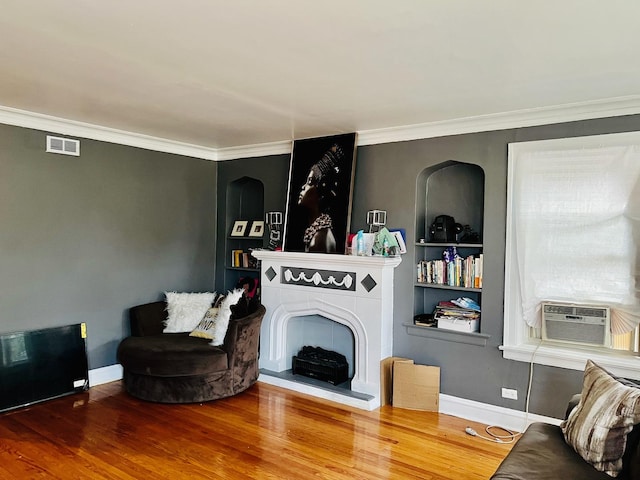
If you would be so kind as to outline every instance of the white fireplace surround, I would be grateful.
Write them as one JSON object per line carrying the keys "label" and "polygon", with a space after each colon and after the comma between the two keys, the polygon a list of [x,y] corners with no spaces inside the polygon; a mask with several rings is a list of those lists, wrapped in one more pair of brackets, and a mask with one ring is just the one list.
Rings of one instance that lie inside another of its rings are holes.
{"label": "white fireplace surround", "polygon": [[354,335],[355,350],[354,375],[351,381],[351,391],[362,394],[367,399],[355,398],[305,384],[284,380],[262,373],[259,380],[369,410],[377,408],[380,404],[380,360],[392,355],[393,343],[393,271],[400,262],[400,257],[367,257],[258,250],[252,254],[261,261],[261,300],[266,309],[261,332],[260,369],[273,372],[282,372],[290,368],[290,360],[287,355],[287,335],[289,322],[297,317],[312,315],[319,315],[348,327]]}

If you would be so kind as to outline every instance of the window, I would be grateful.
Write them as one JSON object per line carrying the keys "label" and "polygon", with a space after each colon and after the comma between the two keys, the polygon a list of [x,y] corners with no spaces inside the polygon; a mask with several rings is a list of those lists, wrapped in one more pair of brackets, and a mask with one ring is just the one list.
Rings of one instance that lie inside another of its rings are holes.
{"label": "window", "polygon": [[[629,133],[510,144],[509,154],[505,295],[505,314],[503,354],[505,358],[583,370],[586,359],[590,358],[619,375],[640,379],[640,358],[638,354],[640,311],[639,275],[640,217],[640,132]],[[544,301],[590,305],[602,305],[610,308],[612,345],[608,347],[579,346],[560,342],[542,342],[541,337],[541,305]]]}

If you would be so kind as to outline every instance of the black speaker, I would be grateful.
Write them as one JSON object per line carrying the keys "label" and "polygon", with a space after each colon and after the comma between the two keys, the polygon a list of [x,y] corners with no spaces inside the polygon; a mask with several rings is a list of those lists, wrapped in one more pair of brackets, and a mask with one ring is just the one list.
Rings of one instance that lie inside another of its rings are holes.
{"label": "black speaker", "polygon": [[456,223],[453,217],[446,215],[439,215],[434,220],[430,227],[430,241],[435,242],[456,242],[456,235],[462,231],[462,227],[460,224]]}

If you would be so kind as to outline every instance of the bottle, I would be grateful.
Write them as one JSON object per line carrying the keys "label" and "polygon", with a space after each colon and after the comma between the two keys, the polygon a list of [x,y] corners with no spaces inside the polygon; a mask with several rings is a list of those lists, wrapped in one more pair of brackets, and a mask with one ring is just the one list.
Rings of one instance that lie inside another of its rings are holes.
{"label": "bottle", "polygon": [[363,230],[359,230],[357,233],[356,238],[356,254],[359,256],[364,256],[365,254],[364,239],[364,235]]}

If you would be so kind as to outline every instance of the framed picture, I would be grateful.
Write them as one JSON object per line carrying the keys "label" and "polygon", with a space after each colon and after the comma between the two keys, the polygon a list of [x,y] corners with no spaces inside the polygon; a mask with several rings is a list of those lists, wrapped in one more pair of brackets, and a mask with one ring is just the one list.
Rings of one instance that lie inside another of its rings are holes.
{"label": "framed picture", "polygon": [[264,233],[264,221],[253,221],[248,236],[251,237],[262,237]]}
{"label": "framed picture", "polygon": [[350,222],[356,151],[356,133],[299,140],[294,140],[290,164],[287,207],[286,211],[283,250],[295,252],[333,253],[344,254],[346,237]]}
{"label": "framed picture", "polygon": [[248,221],[244,220],[237,220],[234,224],[232,230],[230,234],[230,236],[235,237],[241,237],[245,235],[245,233],[248,223]]}

